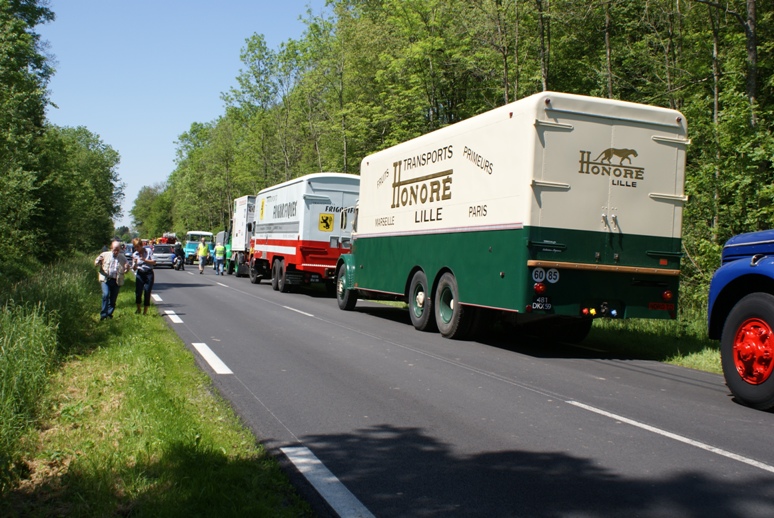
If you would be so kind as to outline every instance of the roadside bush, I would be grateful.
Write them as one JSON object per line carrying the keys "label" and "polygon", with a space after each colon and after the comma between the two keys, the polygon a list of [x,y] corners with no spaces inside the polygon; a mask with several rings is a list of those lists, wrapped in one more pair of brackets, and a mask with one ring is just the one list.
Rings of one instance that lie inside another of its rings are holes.
{"label": "roadside bush", "polygon": [[13,479],[19,455],[18,448],[19,441],[40,410],[38,404],[46,388],[48,377],[56,357],[56,325],[46,313],[43,304],[29,307],[5,305],[0,310],[0,494],[4,491]]}
{"label": "roadside bush", "polygon": [[47,387],[49,375],[58,361],[79,346],[90,332],[94,321],[92,317],[96,310],[95,301],[99,300],[99,288],[90,258],[81,256],[41,268],[32,276],[5,289],[0,295],[0,415],[0,494],[6,489],[9,483],[18,475],[16,463],[20,457],[20,441],[25,431],[40,413],[39,402]]}
{"label": "roadside bush", "polygon": [[36,274],[14,285],[7,293],[3,302],[26,307],[36,306],[42,304],[46,311],[57,324],[57,332],[58,346],[61,353],[66,354],[79,345],[93,324],[92,316],[98,308],[94,302],[100,291],[92,258],[82,255],[67,260],[63,260],[39,269]]}

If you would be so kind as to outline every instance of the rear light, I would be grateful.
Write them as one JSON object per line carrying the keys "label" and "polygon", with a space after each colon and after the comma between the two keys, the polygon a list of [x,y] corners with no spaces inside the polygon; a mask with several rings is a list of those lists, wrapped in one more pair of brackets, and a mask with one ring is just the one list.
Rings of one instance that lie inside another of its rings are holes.
{"label": "rear light", "polygon": [[539,282],[534,284],[534,290],[537,295],[541,295],[545,293],[547,288],[545,284],[541,282]]}
{"label": "rear light", "polygon": [[662,293],[662,300],[665,302],[669,302],[673,300],[674,296],[671,290],[667,290]]}

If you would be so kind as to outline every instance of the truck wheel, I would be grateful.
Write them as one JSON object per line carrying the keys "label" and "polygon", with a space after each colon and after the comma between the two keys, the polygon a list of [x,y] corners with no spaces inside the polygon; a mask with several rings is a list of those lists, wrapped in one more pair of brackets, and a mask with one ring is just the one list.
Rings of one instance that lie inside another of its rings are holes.
{"label": "truck wheel", "polygon": [[772,330],[774,323],[774,297],[770,293],[751,293],[741,299],[732,309],[725,322],[721,337],[721,362],[727,385],[737,400],[741,403],[751,407],[763,410],[774,407],[774,347],[774,338]]}
{"label": "truck wheel", "polygon": [[258,274],[257,269],[257,265],[255,261],[256,260],[252,260],[250,264],[249,273],[250,282],[253,284],[259,284],[261,279],[261,278]]}
{"label": "truck wheel", "polygon": [[286,269],[284,264],[284,260],[277,261],[278,265],[278,274],[279,272],[278,281],[278,290],[283,293],[289,292],[291,286],[287,283],[286,276]]}
{"label": "truck wheel", "polygon": [[408,304],[411,321],[415,328],[420,331],[431,331],[435,330],[435,322],[433,319],[432,298],[426,276],[422,270],[416,272],[412,278],[409,291],[409,297]]}
{"label": "truck wheel", "polygon": [[278,279],[279,281],[279,270],[278,268],[279,264],[279,260],[275,260],[272,265],[272,273],[271,286],[274,291],[279,291]]}
{"label": "truck wheel", "polygon": [[351,290],[346,288],[346,266],[342,263],[339,268],[336,283],[336,295],[339,308],[346,311],[350,311],[355,308],[357,300],[357,294]]}
{"label": "truck wheel", "polygon": [[459,295],[458,288],[455,277],[450,272],[443,274],[436,289],[435,306],[435,317],[436,323],[440,332],[444,337],[454,339],[464,338],[467,334],[470,328],[470,319],[468,317],[473,315],[463,305],[459,303]]}

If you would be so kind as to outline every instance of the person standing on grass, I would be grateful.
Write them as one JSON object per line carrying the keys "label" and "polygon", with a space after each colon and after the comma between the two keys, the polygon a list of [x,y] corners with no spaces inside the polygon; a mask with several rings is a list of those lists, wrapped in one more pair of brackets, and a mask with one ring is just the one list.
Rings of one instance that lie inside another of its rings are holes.
{"label": "person standing on grass", "polygon": [[199,245],[197,249],[197,254],[199,262],[199,268],[200,274],[203,274],[204,267],[208,261],[209,255],[209,248],[206,242],[206,238],[202,237]]}
{"label": "person standing on grass", "polygon": [[153,267],[157,263],[153,258],[151,247],[143,247],[140,239],[136,237],[133,241],[134,249],[132,267],[136,275],[136,314],[140,314],[142,305],[142,313],[146,314],[150,304],[151,294],[154,282],[154,274]]}
{"label": "person standing on grass", "polygon": [[121,249],[121,243],[116,240],[111,243],[111,250],[101,252],[95,260],[95,266],[99,266],[99,270],[98,275],[102,290],[102,306],[100,314],[100,320],[112,319],[120,286],[124,285],[124,274],[129,270],[129,265],[124,254],[120,253]]}
{"label": "person standing on grass", "polygon": [[218,242],[214,249],[214,257],[215,269],[216,275],[224,275],[224,266],[226,249],[221,242]]}

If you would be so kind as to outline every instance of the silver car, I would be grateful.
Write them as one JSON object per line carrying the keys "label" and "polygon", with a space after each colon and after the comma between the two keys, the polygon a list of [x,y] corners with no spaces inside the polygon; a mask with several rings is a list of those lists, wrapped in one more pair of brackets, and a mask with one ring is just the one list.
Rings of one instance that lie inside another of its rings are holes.
{"label": "silver car", "polygon": [[153,249],[153,256],[156,262],[155,267],[173,267],[175,254],[173,246],[166,244],[156,244]]}

